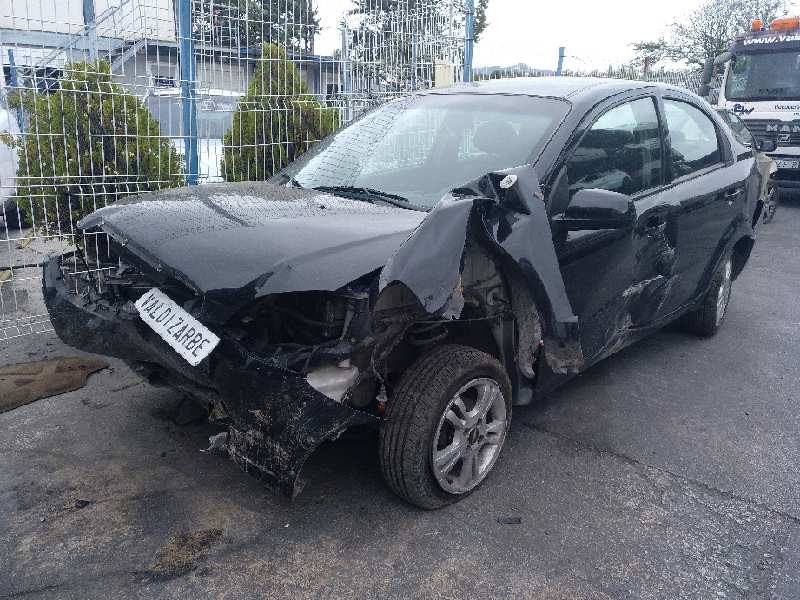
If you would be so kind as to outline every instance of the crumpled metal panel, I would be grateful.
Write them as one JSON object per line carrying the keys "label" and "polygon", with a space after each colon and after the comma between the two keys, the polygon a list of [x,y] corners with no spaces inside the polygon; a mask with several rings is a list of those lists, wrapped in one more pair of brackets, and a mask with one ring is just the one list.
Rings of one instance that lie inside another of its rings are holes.
{"label": "crumpled metal panel", "polygon": [[[401,283],[414,293],[422,307],[430,314],[441,313],[459,284],[467,240],[471,236],[500,255],[510,267],[523,278],[537,304],[537,308],[544,319],[544,335],[554,342],[545,344],[545,356],[554,372],[577,372],[584,365],[578,335],[578,319],[574,314],[565,289],[553,243],[551,230],[538,180],[532,167],[525,166],[486,175],[450,193],[441,200],[422,223],[391,258],[381,273],[379,289],[383,290],[393,283]],[[536,343],[540,340],[529,340],[525,343]]]}
{"label": "crumpled metal panel", "polygon": [[290,497],[296,496],[304,486],[300,476],[301,469],[308,458],[321,443],[335,439],[351,426],[378,422],[377,417],[331,400],[309,386],[303,376],[265,366],[253,361],[243,365],[223,360],[216,370],[215,381],[233,424],[229,430],[227,449],[230,457],[245,470],[263,479],[282,493]]}
{"label": "crumpled metal panel", "polygon": [[378,205],[317,192],[264,183],[243,183],[191,187],[152,193],[103,208],[80,221],[79,226],[85,230],[100,227],[128,250],[156,268],[176,278],[213,301],[241,303],[273,293],[314,290],[334,290],[365,274],[382,267],[389,257],[426,215],[422,212]]}

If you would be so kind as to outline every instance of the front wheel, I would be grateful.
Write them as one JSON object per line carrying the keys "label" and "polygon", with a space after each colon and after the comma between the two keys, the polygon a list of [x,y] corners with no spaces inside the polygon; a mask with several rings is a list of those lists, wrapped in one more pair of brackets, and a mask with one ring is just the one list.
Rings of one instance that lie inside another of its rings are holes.
{"label": "front wheel", "polygon": [[688,313],[685,318],[686,328],[691,332],[704,337],[713,336],[721,326],[727,311],[732,289],[732,272],[733,266],[732,255],[729,254],[715,274],[710,287],[699,308]]}
{"label": "front wheel", "polygon": [[384,477],[393,491],[408,502],[425,509],[439,508],[465,497],[482,483],[498,459],[511,421],[511,386],[507,375],[497,360],[490,355],[465,346],[447,345],[438,348],[423,356],[406,371],[388,404],[380,435],[381,466]]}

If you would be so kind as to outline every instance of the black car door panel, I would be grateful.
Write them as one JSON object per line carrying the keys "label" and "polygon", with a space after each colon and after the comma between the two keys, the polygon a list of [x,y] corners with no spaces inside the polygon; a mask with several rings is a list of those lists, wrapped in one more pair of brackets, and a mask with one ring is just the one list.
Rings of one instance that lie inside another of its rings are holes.
{"label": "black car door panel", "polygon": [[[661,191],[664,179],[663,133],[653,96],[645,96],[628,100],[597,111],[590,126],[567,158],[553,188],[554,238],[567,293],[580,322],[582,347],[587,363],[595,362],[625,344],[631,332],[658,317],[673,286],[675,211]],[[566,210],[570,199],[578,190],[596,188],[628,194],[633,199],[636,212],[635,226],[626,230],[601,230],[559,231],[556,216]]]}
{"label": "black car door panel", "polygon": [[718,248],[726,230],[737,215],[736,198],[744,192],[747,175],[726,159],[727,149],[714,121],[698,107],[683,100],[665,98],[664,103],[664,114],[669,133],[670,153],[669,168],[674,182],[664,192],[670,202],[678,207],[675,241],[676,246],[676,283],[665,306],[666,313],[678,310],[694,300],[703,290],[706,277],[718,254]]}

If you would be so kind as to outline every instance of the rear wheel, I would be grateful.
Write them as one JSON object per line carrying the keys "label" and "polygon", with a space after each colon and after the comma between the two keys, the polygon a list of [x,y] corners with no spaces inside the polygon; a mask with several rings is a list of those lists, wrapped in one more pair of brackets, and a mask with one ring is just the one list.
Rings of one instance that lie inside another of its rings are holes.
{"label": "rear wheel", "polygon": [[511,389],[508,376],[497,360],[487,354],[465,346],[447,345],[434,350],[420,359],[406,371],[388,404],[380,436],[381,467],[387,483],[403,499],[424,509],[439,508],[465,497],[482,483],[499,457],[511,419]]}
{"label": "rear wheel", "polygon": [[691,332],[704,337],[713,336],[721,326],[727,311],[732,289],[732,255],[729,254],[723,262],[712,280],[711,286],[703,300],[701,306],[697,309],[688,313],[685,318],[686,328]]}
{"label": "rear wheel", "polygon": [[778,190],[775,186],[769,185],[762,212],[762,222],[766,224],[770,222],[774,217],[777,209],[778,201]]}

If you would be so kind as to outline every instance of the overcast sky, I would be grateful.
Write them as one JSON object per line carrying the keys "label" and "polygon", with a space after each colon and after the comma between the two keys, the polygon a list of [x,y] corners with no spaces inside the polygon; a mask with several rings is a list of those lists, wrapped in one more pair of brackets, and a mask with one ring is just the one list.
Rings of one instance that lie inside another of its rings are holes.
{"label": "overcast sky", "polygon": [[[604,68],[611,64],[627,63],[632,57],[631,43],[641,40],[655,39],[666,34],[670,23],[683,17],[699,4],[699,0],[568,0],[539,2],[528,0],[489,0],[488,17],[489,24],[475,48],[474,66],[510,65],[523,62],[533,67],[555,69],[559,46],[566,46],[566,67],[574,69]],[[340,45],[340,36],[337,27],[341,17],[352,4],[351,0],[314,0],[324,30],[317,40],[316,53],[329,54]],[[800,14],[800,0],[795,0],[792,14]]]}

